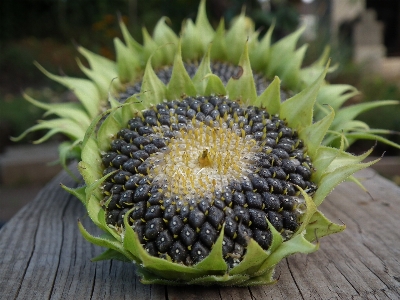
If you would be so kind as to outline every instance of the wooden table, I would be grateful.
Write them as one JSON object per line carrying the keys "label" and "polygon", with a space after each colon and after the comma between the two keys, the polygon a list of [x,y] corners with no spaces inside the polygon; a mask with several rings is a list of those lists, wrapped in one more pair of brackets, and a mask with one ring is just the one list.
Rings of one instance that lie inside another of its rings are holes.
{"label": "wooden table", "polygon": [[75,183],[63,172],[48,184],[35,199],[15,215],[0,231],[0,299],[169,299],[356,299],[400,299],[400,188],[377,174],[371,169],[367,169],[356,175],[365,178],[364,183],[371,194],[365,193],[352,183],[344,183],[337,187],[322,206],[322,211],[332,220],[345,223],[348,227],[344,232],[321,239],[320,250],[308,256],[297,254],[279,263],[276,274],[280,281],[276,285],[246,288],[192,287],[169,287],[158,285],[142,285],[135,275],[135,268],[133,264],[115,261],[91,262],[91,258],[101,253],[101,249],[85,241],[80,234],[77,227],[77,219],[81,219],[88,230],[93,233],[99,232],[86,216],[84,208],[79,201],[62,190],[59,186],[60,181],[71,187]]}

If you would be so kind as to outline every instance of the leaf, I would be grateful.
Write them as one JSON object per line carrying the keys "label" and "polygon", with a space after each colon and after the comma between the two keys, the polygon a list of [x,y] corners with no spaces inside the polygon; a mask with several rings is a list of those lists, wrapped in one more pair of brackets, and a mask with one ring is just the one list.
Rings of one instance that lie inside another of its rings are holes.
{"label": "leaf", "polygon": [[98,130],[97,135],[97,141],[98,147],[100,151],[106,151],[111,143],[111,141],[115,139],[116,137],[117,132],[122,128],[122,124],[119,123],[114,116],[114,111],[111,111],[109,116],[102,122]]}
{"label": "leaf", "polygon": [[130,258],[130,256],[128,252],[124,250],[121,243],[117,241],[107,237],[103,238],[99,237],[95,237],[90,234],[83,226],[81,222],[79,221],[78,223],[78,227],[81,233],[86,240],[93,244],[103,247],[109,248],[121,253],[129,258]]}
{"label": "leaf", "polygon": [[292,56],[293,57],[298,39],[299,39],[305,28],[306,27],[302,27],[297,30],[289,35],[280,40],[274,44],[272,46],[270,51],[269,64],[267,71],[267,76],[270,77],[280,74],[282,68],[285,68],[286,61],[290,60]]}
{"label": "leaf", "polygon": [[266,73],[266,71],[269,65],[269,60],[272,34],[275,26],[275,24],[272,24],[269,28],[267,32],[258,44],[257,47],[255,47],[253,51],[250,51],[250,58],[251,64],[254,70],[259,72],[263,72]]}

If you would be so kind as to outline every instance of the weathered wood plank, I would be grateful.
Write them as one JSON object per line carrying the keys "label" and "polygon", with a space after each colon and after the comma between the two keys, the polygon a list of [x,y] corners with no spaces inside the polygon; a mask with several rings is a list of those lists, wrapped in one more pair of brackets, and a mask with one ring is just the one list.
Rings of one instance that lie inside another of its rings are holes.
{"label": "weathered wood plank", "polygon": [[62,182],[71,187],[75,183],[63,172],[46,186],[33,201],[26,206],[0,230],[0,294],[2,299],[167,299],[360,299],[400,299],[400,234],[398,230],[400,223],[400,188],[369,169],[358,174],[366,178],[364,183],[371,195],[367,194],[351,183],[345,183],[336,188],[322,206],[322,211],[333,221],[346,223],[347,229],[342,233],[321,239],[321,250],[309,255],[295,255],[285,260],[277,267],[276,276],[279,280],[275,285],[245,288],[191,287],[167,287],[156,285],[142,285],[134,274],[134,264],[111,261],[92,263],[89,259],[101,253],[101,249],[85,241],[78,232],[77,220],[81,219],[87,229],[93,233],[101,233],[89,220],[81,203],[60,189],[58,183]]}

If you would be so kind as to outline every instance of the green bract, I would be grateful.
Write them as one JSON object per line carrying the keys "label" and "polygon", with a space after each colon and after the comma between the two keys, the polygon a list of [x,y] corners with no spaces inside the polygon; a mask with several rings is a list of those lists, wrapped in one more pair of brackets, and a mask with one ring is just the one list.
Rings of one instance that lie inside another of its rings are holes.
{"label": "green bract", "polygon": [[[100,237],[91,236],[80,223],[79,227],[86,240],[109,249],[94,260],[117,259],[134,262],[138,273],[143,283],[174,284],[226,285],[245,286],[275,283],[274,268],[284,258],[295,253],[310,253],[318,249],[320,237],[342,231],[346,226],[334,224],[323,216],[318,207],[333,188],[357,171],[369,166],[375,162],[364,163],[360,162],[371,152],[356,157],[339,148],[333,148],[321,145],[328,131],[335,119],[335,111],[330,107],[328,113],[317,122],[313,122],[313,107],[325,85],[324,80],[328,66],[314,79],[312,83],[288,100],[281,102],[280,95],[280,80],[277,76],[265,91],[257,96],[251,65],[250,49],[255,47],[255,40],[244,41],[240,53],[233,55],[241,69],[241,75],[230,79],[226,86],[221,82],[220,78],[209,71],[213,50],[210,46],[206,52],[194,77],[190,78],[184,67],[182,56],[187,49],[185,33],[182,38],[176,40],[176,46],[168,46],[173,56],[173,69],[170,82],[165,86],[155,74],[154,65],[166,58],[156,52],[147,61],[143,78],[142,93],[131,97],[123,104],[111,100],[113,107],[95,119],[87,131],[82,143],[82,160],[79,164],[79,169],[85,181],[85,186],[75,189],[66,189],[78,197],[86,207],[92,221],[106,233]],[[139,241],[138,235],[129,223],[128,213],[125,214],[123,226],[117,227],[107,224],[103,198],[103,184],[112,173],[103,176],[102,156],[108,151],[110,143],[117,138],[117,134],[122,128],[126,128],[128,120],[136,116],[140,117],[145,110],[165,101],[175,100],[180,101],[185,96],[210,95],[226,96],[245,105],[250,105],[264,108],[272,115],[276,114],[297,132],[307,148],[307,152],[315,169],[310,179],[318,186],[314,194],[309,194],[298,186],[297,189],[305,201],[306,209],[300,219],[300,225],[290,238],[284,239],[269,221],[265,220],[272,235],[272,243],[266,251],[253,239],[248,240],[244,256],[239,263],[233,266],[228,265],[223,256],[222,247],[225,222],[219,232],[219,235],[208,256],[196,264],[190,265],[174,262],[170,257],[163,258],[150,255]],[[209,40],[198,39],[198,52],[206,46]],[[195,34],[197,27],[187,23],[186,28]],[[198,25],[206,22],[201,10]]]}
{"label": "green bract", "polygon": [[[329,50],[325,51],[319,60],[309,67],[301,68],[307,44],[296,49],[296,45],[304,29],[300,29],[275,43],[271,42],[273,27],[271,27],[262,39],[258,39],[259,32],[255,30],[253,22],[243,14],[237,17],[229,30],[226,30],[223,20],[215,31],[207,20],[204,0],[200,4],[196,21],[188,20],[184,23],[179,37],[166,25],[164,17],[159,21],[152,36],[143,28],[143,46],[133,39],[124,24],[120,23],[125,43],[115,37],[116,63],[80,47],[77,50],[89,61],[90,69],[85,67],[78,58],[78,65],[89,79],[84,79],[53,75],[37,64],[38,68],[47,76],[72,90],[79,100],[80,104],[43,104],[26,95],[26,99],[33,104],[47,111],[45,115],[56,115],[55,119],[45,120],[27,130],[14,140],[20,140],[31,131],[48,130],[47,134],[34,143],[41,143],[57,133],[65,134],[71,140],[60,145],[60,159],[63,166],[69,156],[80,157],[80,143],[89,124],[95,116],[110,107],[108,100],[110,95],[118,99],[118,95],[136,84],[141,83],[142,92],[152,90],[160,85],[159,80],[147,81],[148,77],[155,75],[145,71],[149,64],[149,57],[155,73],[164,67],[171,67],[174,61],[175,49],[180,42],[183,63],[195,64],[208,52],[207,58],[213,63],[220,62],[236,66],[244,49],[248,52],[249,63],[253,71],[271,80],[276,76],[280,78],[284,89],[294,92],[299,92],[314,81],[322,71],[329,55]],[[364,104],[353,105],[344,109],[341,107],[345,101],[358,93],[354,87],[347,85],[329,84],[325,81],[321,86],[314,107],[314,121],[322,120],[333,109],[336,115],[322,144],[340,147],[341,136],[345,138],[345,148],[358,139],[370,139],[377,140],[396,147],[400,146],[378,135],[389,133],[388,131],[371,129],[363,122],[354,120],[357,115],[376,106],[397,104],[397,101],[380,101]],[[210,91],[212,86],[215,91],[222,89],[221,80],[210,74],[207,88],[201,77],[196,76],[190,86],[184,86],[185,92],[189,94],[196,89],[202,92]],[[190,78],[182,78],[180,82],[176,82],[175,88],[181,87]],[[251,99],[252,101],[257,96],[256,91],[252,89]],[[169,88],[168,95],[181,93]],[[210,71],[210,66],[206,64],[201,72]],[[141,97],[143,101],[151,95],[144,93]]]}

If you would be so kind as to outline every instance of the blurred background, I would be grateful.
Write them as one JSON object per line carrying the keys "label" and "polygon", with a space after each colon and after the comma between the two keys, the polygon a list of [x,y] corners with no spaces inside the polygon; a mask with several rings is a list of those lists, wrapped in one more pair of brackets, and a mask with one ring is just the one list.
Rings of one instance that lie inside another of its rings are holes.
{"label": "blurred background", "polygon": [[[169,25],[178,33],[183,19],[196,17],[199,1],[179,0],[21,0],[1,0],[0,5],[0,226],[5,222],[22,206],[33,198],[44,184],[50,180],[62,168],[53,163],[57,158],[57,145],[63,138],[58,136],[42,146],[33,146],[31,142],[40,137],[40,133],[32,133],[20,143],[12,143],[8,137],[19,135],[43,116],[43,111],[26,102],[22,96],[23,91],[36,99],[51,103],[73,100],[73,94],[45,76],[32,64],[37,61],[49,71],[56,74],[65,74],[75,77],[85,77],[77,66],[75,58],[79,56],[75,45],[79,45],[111,59],[115,58],[113,38],[121,35],[118,24],[119,14],[135,39],[141,43],[141,29],[143,25],[151,32],[161,16],[169,16]],[[354,103],[378,100],[400,100],[400,1],[390,0],[207,0],[207,15],[214,27],[223,16],[227,24],[245,8],[247,15],[253,19],[263,35],[275,19],[276,23],[273,39],[278,40],[303,24],[307,26],[301,41],[309,43],[305,64],[310,64],[318,58],[327,44],[331,44],[331,55],[333,63],[338,63],[339,67],[329,78],[330,82],[352,84],[362,92],[349,101]],[[384,128],[400,132],[400,106],[391,106],[363,114],[360,119],[370,124],[371,128]],[[386,163],[378,167],[382,174],[399,183],[399,150],[378,143],[374,153],[377,157],[386,151]],[[357,143],[349,150],[356,153],[363,152],[375,143],[371,141]],[[395,132],[390,139],[399,143],[400,137]]]}

